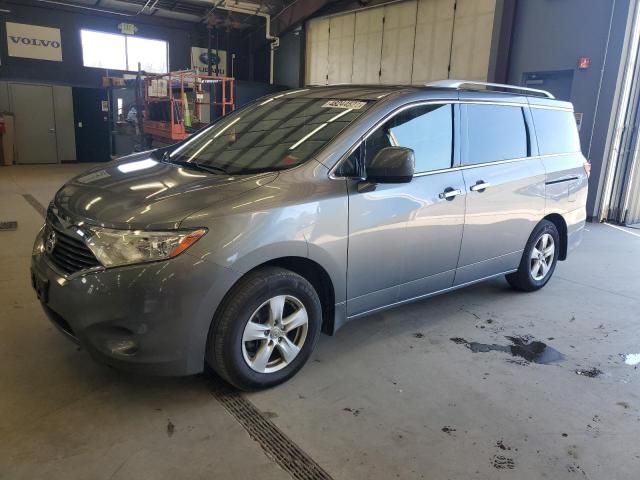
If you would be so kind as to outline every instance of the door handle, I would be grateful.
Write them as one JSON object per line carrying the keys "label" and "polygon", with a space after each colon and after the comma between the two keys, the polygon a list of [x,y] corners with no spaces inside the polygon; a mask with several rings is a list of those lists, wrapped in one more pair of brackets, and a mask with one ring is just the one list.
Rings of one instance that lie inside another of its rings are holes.
{"label": "door handle", "polygon": [[55,128],[49,128],[49,132],[53,133],[54,131],[55,133]]}
{"label": "door handle", "polygon": [[439,194],[439,198],[451,201],[452,200],[457,196],[462,194],[463,193],[461,189],[454,189],[451,187],[449,187]]}
{"label": "door handle", "polygon": [[474,192],[480,192],[480,193],[484,191],[489,187],[490,187],[490,183],[485,182],[480,180],[474,185],[470,187],[470,190]]}

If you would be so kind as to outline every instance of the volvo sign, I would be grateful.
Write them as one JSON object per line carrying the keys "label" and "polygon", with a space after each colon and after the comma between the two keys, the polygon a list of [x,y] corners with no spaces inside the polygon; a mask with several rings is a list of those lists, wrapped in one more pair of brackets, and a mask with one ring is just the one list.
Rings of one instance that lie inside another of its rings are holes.
{"label": "volvo sign", "polygon": [[56,28],[43,27],[32,25],[7,22],[6,24],[8,55],[12,57],[18,57],[62,62],[62,47],[60,30]]}

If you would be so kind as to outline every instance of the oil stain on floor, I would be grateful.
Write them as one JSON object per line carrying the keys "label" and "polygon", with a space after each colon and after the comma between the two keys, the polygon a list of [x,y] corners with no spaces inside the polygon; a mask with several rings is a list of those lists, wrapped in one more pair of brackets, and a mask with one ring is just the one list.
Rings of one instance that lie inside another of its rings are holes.
{"label": "oil stain on floor", "polygon": [[558,362],[564,360],[565,356],[561,353],[543,342],[535,340],[527,336],[506,336],[505,338],[511,342],[511,345],[488,344],[465,340],[464,338],[456,337],[449,339],[455,343],[464,345],[474,353],[496,351],[508,353],[515,357],[519,357],[529,362],[541,364],[548,364]]}

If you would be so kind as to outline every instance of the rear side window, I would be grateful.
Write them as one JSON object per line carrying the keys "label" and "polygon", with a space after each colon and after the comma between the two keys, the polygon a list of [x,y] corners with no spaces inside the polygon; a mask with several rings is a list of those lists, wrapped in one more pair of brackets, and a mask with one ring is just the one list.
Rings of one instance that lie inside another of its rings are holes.
{"label": "rear side window", "polygon": [[562,153],[574,153],[580,151],[580,142],[574,115],[569,111],[556,110],[536,108],[531,109],[536,132],[540,154],[544,155]]}
{"label": "rear side window", "polygon": [[514,106],[471,104],[462,105],[463,111],[464,164],[469,165],[527,157],[529,148],[527,129],[522,108]]}

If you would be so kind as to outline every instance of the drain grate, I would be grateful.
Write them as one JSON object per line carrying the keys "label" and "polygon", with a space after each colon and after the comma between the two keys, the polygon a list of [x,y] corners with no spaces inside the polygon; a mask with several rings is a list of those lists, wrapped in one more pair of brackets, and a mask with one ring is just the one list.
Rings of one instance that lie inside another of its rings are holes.
{"label": "drain grate", "polygon": [[18,221],[0,221],[0,231],[8,231],[17,230],[18,225]]}
{"label": "drain grate", "polygon": [[332,480],[331,476],[299,447],[283,433],[248,400],[239,392],[224,384],[219,379],[211,379],[210,383],[213,395],[223,406],[242,426],[249,434],[259,444],[266,454],[295,479],[300,480]]}

